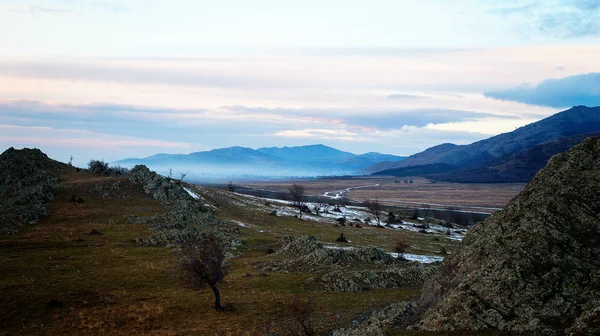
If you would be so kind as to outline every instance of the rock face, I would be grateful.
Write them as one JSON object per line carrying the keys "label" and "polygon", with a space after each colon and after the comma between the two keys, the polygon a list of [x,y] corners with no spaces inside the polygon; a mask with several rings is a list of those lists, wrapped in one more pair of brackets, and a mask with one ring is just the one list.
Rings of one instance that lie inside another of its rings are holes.
{"label": "rock face", "polygon": [[54,198],[54,187],[58,184],[58,180],[53,174],[63,169],[65,165],[50,159],[38,149],[29,149],[17,150],[9,147],[0,157],[0,233],[15,234],[26,224],[35,224],[42,215],[46,214],[46,203]]}
{"label": "rock face", "polygon": [[189,201],[193,201],[193,199],[180,185],[173,183],[168,179],[160,175],[143,165],[137,165],[129,173],[128,177],[132,182],[141,184],[146,193],[156,199],[162,202],[168,202],[185,200]]}
{"label": "rock face", "polygon": [[397,258],[382,250],[374,247],[359,248],[355,249],[350,247],[339,249],[326,246],[317,241],[315,237],[310,236],[299,238],[285,235],[282,248],[270,256],[277,260],[258,267],[262,270],[277,272],[295,272],[299,271],[312,273],[316,276],[311,282],[326,291],[337,292],[355,292],[368,290],[414,286],[419,286],[434,273],[437,265],[410,262]]}
{"label": "rock face", "polygon": [[600,138],[587,139],[567,152],[553,157],[520,194],[513,199],[506,208],[471,229],[457,252],[446,259],[433,277],[426,282],[421,299],[415,308],[412,328],[423,330],[499,330],[537,334],[557,335],[581,332],[589,334],[591,326],[598,328],[600,293]]}
{"label": "rock face", "polygon": [[149,224],[152,232],[150,237],[139,237],[135,239],[139,244],[150,245],[166,245],[170,246],[177,245],[185,241],[190,241],[202,237],[208,232],[212,232],[233,247],[232,235],[235,231],[216,218],[212,213],[186,191],[179,183],[174,183],[169,179],[149,170],[145,165],[138,165],[132,169],[128,176],[129,180],[141,185],[146,194],[159,201],[165,209],[165,213],[148,217],[125,216],[129,223],[144,224]]}

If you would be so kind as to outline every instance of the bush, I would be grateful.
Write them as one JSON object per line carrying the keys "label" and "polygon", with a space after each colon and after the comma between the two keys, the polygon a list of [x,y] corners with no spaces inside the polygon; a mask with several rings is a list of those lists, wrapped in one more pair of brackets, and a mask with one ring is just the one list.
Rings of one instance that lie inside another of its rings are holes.
{"label": "bush", "polygon": [[103,160],[96,160],[92,159],[88,164],[88,169],[91,173],[96,175],[111,176],[123,176],[128,174],[129,170],[120,166],[110,167],[108,163]]}
{"label": "bush", "polygon": [[89,161],[88,165],[88,169],[92,174],[99,175],[107,175],[107,170],[108,172],[109,167],[108,163],[107,163],[102,160],[95,160],[93,159]]}
{"label": "bush", "polygon": [[396,241],[395,250],[397,253],[404,254],[405,251],[409,248],[410,248],[410,244],[400,239]]}

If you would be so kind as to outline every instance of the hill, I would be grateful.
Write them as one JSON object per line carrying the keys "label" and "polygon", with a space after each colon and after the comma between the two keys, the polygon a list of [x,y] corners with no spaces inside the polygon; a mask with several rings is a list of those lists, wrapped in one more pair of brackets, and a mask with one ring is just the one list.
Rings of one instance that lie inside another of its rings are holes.
{"label": "hill", "polygon": [[411,166],[399,168],[390,169],[377,172],[372,174],[374,176],[380,175],[381,176],[409,177],[410,176],[427,176],[431,174],[434,174],[433,176],[439,176],[435,174],[450,172],[456,169],[457,167],[442,163],[433,163],[435,164],[421,165]]}
{"label": "hill", "polygon": [[372,152],[360,155],[342,151],[323,145],[311,145],[307,146],[285,147],[274,147],[254,149],[242,147],[232,147],[192,153],[187,155],[179,154],[159,154],[140,159],[128,159],[117,161],[113,164],[131,167],[137,164],[143,164],[162,172],[172,169],[176,171],[187,171],[193,174],[197,173],[206,175],[229,176],[251,175],[268,176],[306,176],[355,174],[361,169],[385,160],[398,161],[403,159],[403,157]]}
{"label": "hill", "polygon": [[[320,334],[325,334],[360,317],[364,312],[399,300],[416,300],[419,296],[423,281],[432,275],[443,256],[441,249],[452,250],[463,236],[465,228],[454,227],[461,232],[447,236],[447,228],[435,222],[423,233],[409,220],[410,214],[393,216],[394,222],[381,227],[365,207],[308,203],[310,208],[323,207],[319,213],[306,213],[301,220],[294,217],[299,210],[286,201],[259,198],[227,191],[192,185],[163,177],[140,165],[124,175],[93,174],[89,171],[51,160],[38,150],[9,150],[0,156],[0,164],[10,178],[0,179],[0,202],[9,202],[16,191],[24,188],[36,194],[51,180],[51,196],[44,200],[45,211],[40,213],[36,223],[27,222],[15,232],[0,232],[0,312],[0,334],[165,335],[232,335],[297,334],[301,332],[294,314],[298,306],[311,308],[310,325]],[[223,302],[232,304],[232,311],[221,312],[211,308],[214,301],[210,290],[197,292],[184,287],[174,270],[178,260],[175,247],[181,239],[201,235],[207,232],[216,232],[228,247],[230,271],[222,288]],[[398,239],[412,244],[402,259],[392,252]],[[19,212],[38,202],[37,198],[23,198]],[[341,231],[352,242],[337,242]]]}
{"label": "hill", "polygon": [[522,127],[512,132],[502,134],[467,145],[458,146],[444,145],[433,147],[425,151],[411,156],[400,162],[384,164],[369,167],[364,170],[373,172],[419,165],[424,166],[436,163],[442,163],[455,166],[459,169],[474,168],[494,161],[505,156],[517,153],[526,149],[549,141],[581,134],[586,134],[600,131],[600,107],[593,107],[577,106],[568,110],[561,112],[539,121]]}
{"label": "hill", "polygon": [[[446,172],[430,172],[424,169],[419,172],[429,178],[440,181],[463,183],[525,183],[531,181],[537,172],[545,166],[550,158],[555,155],[566,151],[578,144],[584,139],[588,137],[595,137],[600,136],[600,133],[577,135],[549,141],[526,149],[517,153],[508,155],[497,160],[476,168],[462,169]],[[400,168],[407,169],[412,167]]]}
{"label": "hill", "polygon": [[[410,156],[401,161],[409,160],[415,164],[402,165],[398,162],[385,161],[365,168],[362,171],[369,174],[383,171],[388,170],[410,166],[423,166],[430,163],[431,158],[435,158],[443,155],[448,152],[454,150],[460,146],[453,144],[449,143],[445,143],[427,149],[424,151]],[[419,163],[419,161],[423,161],[426,163]]]}
{"label": "hill", "polygon": [[460,330],[465,331],[500,330],[521,333],[552,335],[575,334],[596,334],[599,330],[600,285],[595,275],[600,272],[600,171],[600,138],[587,139],[567,152],[553,157],[520,194],[511,201],[506,209],[495,214],[469,231],[458,251],[444,261],[433,278],[427,281],[420,301],[415,310],[415,327],[424,330]]}

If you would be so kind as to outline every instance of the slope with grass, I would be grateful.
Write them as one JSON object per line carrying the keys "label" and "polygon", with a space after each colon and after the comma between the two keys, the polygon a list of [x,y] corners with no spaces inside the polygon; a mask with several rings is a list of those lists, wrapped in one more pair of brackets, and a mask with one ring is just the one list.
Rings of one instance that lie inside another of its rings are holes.
{"label": "slope with grass", "polygon": [[[375,226],[364,209],[343,209],[341,214],[330,209],[329,214],[306,214],[302,221],[294,217],[295,210],[288,204],[187,184],[165,184],[165,180],[144,170],[134,178],[122,176],[98,176],[55,161],[44,161],[40,168],[61,182],[52,189],[53,198],[48,200],[46,215],[41,216],[38,223],[25,226],[16,235],[0,235],[0,290],[2,297],[0,304],[0,334],[81,334],[92,335],[141,334],[261,335],[269,330],[284,333],[298,327],[292,313],[294,300],[298,297],[311,302],[314,312],[311,317],[314,328],[323,333],[348,323],[368,310],[384,306],[398,300],[414,300],[420,296],[420,283],[402,282],[367,291],[327,291],[323,280],[314,281],[315,274],[310,272],[274,272],[262,270],[257,266],[273,259],[266,253],[270,249],[278,250],[283,236],[313,236],[329,246],[377,247],[386,252],[393,252],[394,245],[399,238],[410,243],[409,254],[441,257],[440,250],[453,251],[460,242],[450,239],[433,223],[431,233],[421,233],[409,223],[385,228]],[[147,243],[166,218],[180,218],[178,212],[169,217],[171,197],[185,200],[176,208],[187,207],[210,209],[218,219],[220,230],[228,232],[236,243],[231,245],[231,270],[222,288],[223,301],[236,307],[232,312],[217,312],[212,307],[213,300],[211,291],[192,291],[182,287],[174,271],[177,260],[172,248],[160,242]],[[360,227],[340,224],[336,219],[345,214],[350,220],[361,219]],[[351,243],[335,243],[342,231]],[[269,215],[276,210],[279,216]]]}

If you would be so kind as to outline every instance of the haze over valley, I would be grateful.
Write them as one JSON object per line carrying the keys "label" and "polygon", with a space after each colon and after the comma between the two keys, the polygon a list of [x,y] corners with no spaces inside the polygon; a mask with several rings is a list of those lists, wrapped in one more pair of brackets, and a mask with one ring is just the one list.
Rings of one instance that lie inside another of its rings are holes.
{"label": "haze over valley", "polygon": [[600,335],[600,0],[366,0],[0,0],[0,179],[0,335],[80,335],[335,336],[530,335],[567,336]]}

